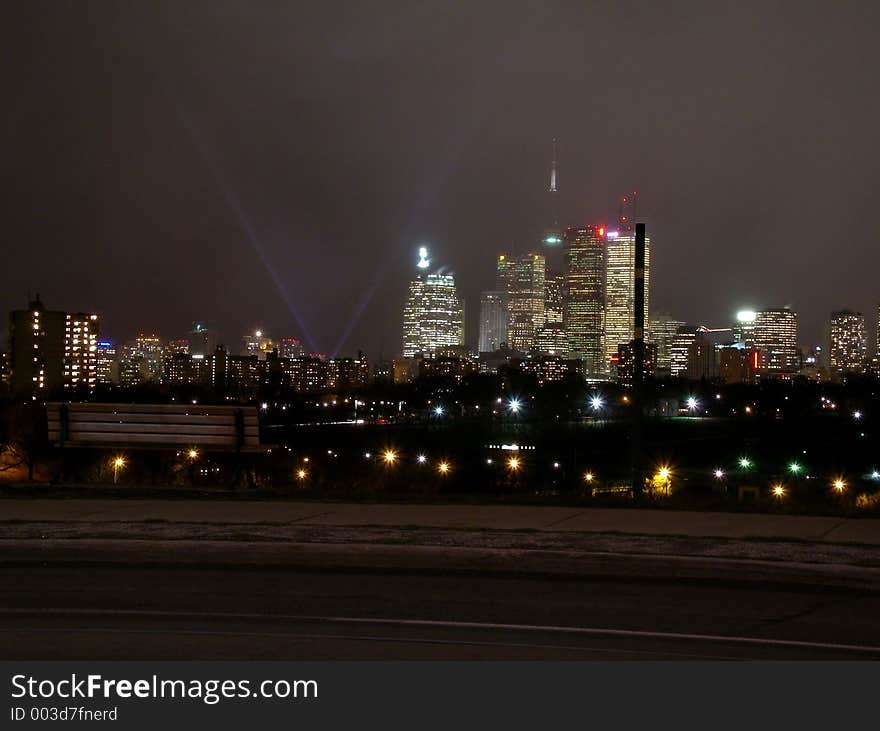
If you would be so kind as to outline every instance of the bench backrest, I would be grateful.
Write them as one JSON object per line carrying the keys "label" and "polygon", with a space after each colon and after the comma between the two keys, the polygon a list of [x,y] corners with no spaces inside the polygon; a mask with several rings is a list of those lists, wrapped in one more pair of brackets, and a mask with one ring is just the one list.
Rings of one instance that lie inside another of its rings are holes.
{"label": "bench backrest", "polygon": [[192,447],[212,451],[253,451],[259,448],[259,427],[256,407],[240,406],[124,404],[84,403],[48,403],[47,408],[49,441],[56,446],[85,447],[107,446],[136,449],[150,449]]}

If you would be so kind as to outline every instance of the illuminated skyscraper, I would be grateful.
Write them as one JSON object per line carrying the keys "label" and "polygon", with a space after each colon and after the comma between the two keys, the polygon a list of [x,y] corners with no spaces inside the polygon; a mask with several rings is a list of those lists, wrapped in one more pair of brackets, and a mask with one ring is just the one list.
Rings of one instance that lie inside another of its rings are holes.
{"label": "illuminated skyscraper", "polygon": [[558,324],[562,324],[564,320],[565,284],[565,277],[563,274],[553,273],[548,270],[545,281],[545,325]]}
{"label": "illuminated skyscraper", "polygon": [[648,322],[648,340],[657,345],[656,366],[657,371],[662,374],[671,372],[672,362],[672,347],[680,329],[685,323],[675,319],[668,313],[658,313],[650,318]]}
{"label": "illuminated skyscraper", "polygon": [[305,348],[299,339],[290,337],[292,338],[282,338],[278,344],[280,358],[303,358],[305,355]]}
{"label": "illuminated skyscraper", "polygon": [[508,306],[508,295],[506,291],[485,291],[481,293],[480,308],[479,340],[478,347],[480,352],[490,352],[498,350],[502,344],[507,344]]}
{"label": "illuminated skyscraper", "polygon": [[208,356],[214,353],[218,345],[217,338],[217,332],[213,327],[209,327],[202,323],[194,323],[193,328],[189,335],[189,348],[188,352],[192,355]]}
{"label": "illuminated skyscraper", "polygon": [[844,310],[831,313],[830,332],[830,344],[829,355],[831,368],[841,373],[850,372],[864,372],[867,362],[867,341],[864,315],[860,313]]}
{"label": "illuminated skyscraper", "polygon": [[148,334],[142,333],[132,342],[127,343],[123,349],[123,354],[119,363],[120,383],[124,386],[135,386],[142,383],[159,382],[162,376],[163,354],[163,349],[161,341],[158,335],[154,333]]}
{"label": "illuminated skyscraper", "polygon": [[799,360],[797,344],[797,313],[788,308],[760,310],[755,313],[752,335],[753,343],[746,342],[746,346],[753,346],[762,351],[762,368],[765,374],[772,376],[796,371],[799,367]]}
{"label": "illuminated skyscraper", "polygon": [[497,265],[497,289],[508,293],[508,324],[507,328],[508,344],[512,349],[526,353],[534,344],[536,332],[545,324],[545,287],[546,265],[545,258],[542,254],[530,253],[520,257],[512,257],[506,254],[499,255]]}
{"label": "illuminated skyscraper", "polygon": [[109,340],[97,340],[96,359],[96,382],[99,384],[108,384],[118,382],[118,374],[117,351],[113,342]]}
{"label": "illuminated skyscraper", "polygon": [[275,347],[275,343],[266,333],[258,329],[251,334],[243,336],[242,340],[243,344],[242,355],[251,356],[256,355],[259,360],[265,360],[268,353],[272,352]]}
{"label": "illuminated skyscraper", "polygon": [[418,275],[411,281],[403,312],[403,357],[412,357],[418,354],[430,354],[438,349],[460,346],[464,344],[464,309],[456,290],[454,274],[426,273],[430,265],[427,249],[423,247],[419,249]]}
{"label": "illuminated skyscraper", "polygon": [[[605,303],[605,330],[604,367],[608,366],[618,353],[618,349],[621,344],[628,344],[634,337],[634,291],[635,235],[634,231],[608,231],[598,229],[604,233],[606,250]],[[645,267],[644,298],[646,322],[649,322],[650,264],[650,237],[645,238]]]}
{"label": "illuminated skyscraper", "polygon": [[606,370],[603,366],[604,344],[605,264],[604,258],[605,242],[605,228],[598,226],[569,227],[565,233],[566,277],[566,300],[564,308],[564,323],[570,346],[570,358],[581,358],[583,373],[589,377],[597,377],[605,374]]}

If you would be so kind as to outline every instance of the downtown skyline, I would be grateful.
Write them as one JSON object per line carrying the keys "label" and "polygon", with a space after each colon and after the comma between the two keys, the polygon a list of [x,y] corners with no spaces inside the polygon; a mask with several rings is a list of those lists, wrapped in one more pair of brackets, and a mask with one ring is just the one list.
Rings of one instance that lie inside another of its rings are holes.
{"label": "downtown skyline", "polygon": [[[192,322],[211,317],[230,343],[256,326],[312,341],[308,349],[331,354],[365,349],[371,357],[396,352],[412,250],[424,244],[455,273],[467,308],[467,332],[475,332],[480,291],[492,288],[496,253],[533,249],[548,221],[547,190],[551,139],[557,138],[559,223],[612,222],[617,191],[636,189],[654,246],[652,308],[691,322],[728,323],[736,311],[790,305],[799,312],[802,345],[822,341],[828,313],[841,308],[874,312],[877,238],[874,133],[878,102],[863,57],[877,8],[843,8],[830,17],[813,4],[799,4],[794,23],[761,11],[693,9],[670,14],[649,7],[539,8],[526,25],[488,7],[470,11],[464,36],[460,12],[425,6],[398,11],[399,28],[357,12],[341,18],[331,10],[254,9],[243,24],[232,9],[203,16],[195,5],[173,28],[149,8],[122,8],[96,3],[88,13],[59,8],[49,18],[37,2],[14,8],[5,45],[16,60],[2,72],[17,103],[4,123],[15,144],[5,168],[7,259],[0,275],[0,309],[9,312],[38,291],[51,307],[102,312],[105,332],[123,340],[145,329],[180,335]],[[593,34],[588,51],[572,41],[584,26],[610,30]],[[620,55],[617,30],[625,26],[639,42]],[[845,34],[847,45],[810,42]],[[222,60],[221,47],[235,54],[237,66]]]}

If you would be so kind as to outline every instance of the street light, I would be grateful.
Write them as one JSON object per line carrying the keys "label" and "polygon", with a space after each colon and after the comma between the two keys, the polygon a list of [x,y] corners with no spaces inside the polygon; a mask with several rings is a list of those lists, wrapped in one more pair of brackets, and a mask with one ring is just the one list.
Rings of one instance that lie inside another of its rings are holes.
{"label": "street light", "polygon": [[427,460],[426,456],[422,454],[421,454],[417,456],[417,462],[420,464],[425,464]]}
{"label": "street light", "polygon": [[383,458],[386,464],[392,464],[397,460],[397,455],[393,450],[388,450],[383,454]]}
{"label": "street light", "polygon": [[446,462],[441,462],[438,466],[438,470],[441,475],[447,475],[450,469],[450,465]]}
{"label": "street light", "polygon": [[802,468],[800,464],[796,462],[791,462],[788,466],[788,470],[794,475],[799,474]]}
{"label": "street light", "polygon": [[753,465],[750,459],[746,457],[741,457],[738,462],[739,466],[743,469],[748,469]]}
{"label": "street light", "polygon": [[112,464],[114,472],[114,484],[117,484],[119,470],[125,466],[126,462],[124,458],[120,456],[113,459]]}
{"label": "street light", "polygon": [[841,478],[836,478],[832,484],[833,488],[839,493],[842,493],[846,488],[846,482]]}
{"label": "street light", "polygon": [[719,468],[714,470],[714,477],[719,480],[723,479],[725,475],[724,471]]}
{"label": "street light", "polygon": [[199,454],[198,450],[194,448],[192,448],[188,450],[187,454],[190,460],[195,460],[198,458]]}
{"label": "street light", "polygon": [[786,490],[782,484],[774,484],[771,489],[774,496],[778,498],[782,498],[785,494]]}
{"label": "street light", "polygon": [[508,465],[511,470],[515,472],[519,469],[520,463],[519,459],[515,457],[511,457],[508,461]]}
{"label": "street light", "polygon": [[515,398],[511,398],[508,404],[508,407],[512,414],[516,414],[520,411],[521,405],[519,399]]}
{"label": "street light", "polygon": [[299,469],[297,472],[297,476],[300,481],[305,480],[307,476],[307,471],[304,469]]}
{"label": "street light", "polygon": [[696,410],[699,404],[698,400],[692,396],[687,398],[686,403],[688,409],[691,413]]}
{"label": "street light", "polygon": [[590,402],[591,407],[593,411],[598,412],[601,410],[604,404],[603,400],[601,396],[597,394],[591,397]]}
{"label": "street light", "polygon": [[442,405],[438,405],[434,407],[434,414],[439,417],[443,415],[444,413],[444,408]]}

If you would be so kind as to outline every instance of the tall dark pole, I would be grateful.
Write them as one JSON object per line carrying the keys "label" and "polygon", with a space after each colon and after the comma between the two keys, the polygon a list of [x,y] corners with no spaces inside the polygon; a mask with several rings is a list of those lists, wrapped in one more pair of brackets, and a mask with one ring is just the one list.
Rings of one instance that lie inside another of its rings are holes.
{"label": "tall dark pole", "polygon": [[631,446],[632,489],[634,498],[639,499],[643,489],[644,398],[645,352],[644,332],[645,324],[645,224],[637,223],[635,229],[634,282],[634,313],[632,351],[634,364],[633,379],[633,424]]}

